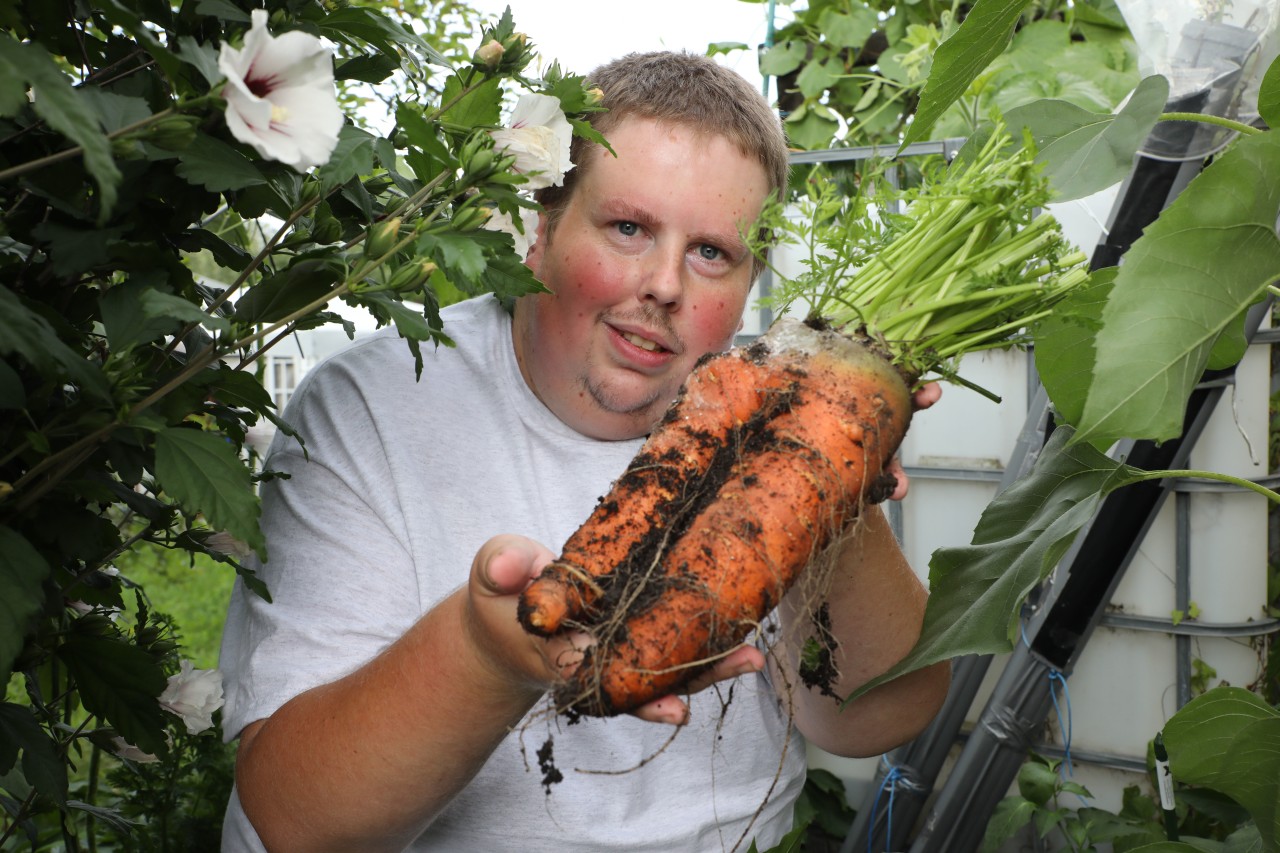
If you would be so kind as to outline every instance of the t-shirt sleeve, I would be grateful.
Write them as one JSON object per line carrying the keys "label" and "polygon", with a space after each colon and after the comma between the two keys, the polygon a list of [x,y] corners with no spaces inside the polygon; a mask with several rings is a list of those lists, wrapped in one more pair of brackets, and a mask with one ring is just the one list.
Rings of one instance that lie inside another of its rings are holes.
{"label": "t-shirt sleeve", "polygon": [[285,475],[262,484],[262,524],[268,546],[268,561],[249,563],[269,589],[270,603],[237,582],[230,602],[220,658],[225,694],[222,731],[228,740],[236,738],[246,724],[268,717],[292,697],[352,672],[398,638],[420,616],[418,586],[412,560],[402,541],[403,525],[393,509],[374,504],[377,482],[387,476],[370,408],[355,374],[331,361],[313,370],[292,401],[285,417],[306,442],[306,455],[294,440],[278,435],[264,467]]}

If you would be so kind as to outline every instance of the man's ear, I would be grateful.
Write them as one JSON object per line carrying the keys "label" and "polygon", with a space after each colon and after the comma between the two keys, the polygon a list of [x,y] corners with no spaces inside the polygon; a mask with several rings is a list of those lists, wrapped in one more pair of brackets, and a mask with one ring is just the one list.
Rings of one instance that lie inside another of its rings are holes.
{"label": "man's ear", "polygon": [[524,264],[533,272],[536,277],[541,278],[540,269],[542,258],[546,251],[548,240],[547,233],[549,214],[546,210],[539,212],[537,225],[534,234],[534,238],[526,254]]}

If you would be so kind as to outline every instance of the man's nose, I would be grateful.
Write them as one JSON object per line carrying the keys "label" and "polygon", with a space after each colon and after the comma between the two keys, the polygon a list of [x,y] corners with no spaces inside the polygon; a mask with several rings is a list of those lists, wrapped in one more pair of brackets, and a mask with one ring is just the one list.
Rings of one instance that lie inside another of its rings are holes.
{"label": "man's nose", "polygon": [[641,297],[646,301],[651,301],[658,306],[671,310],[680,306],[683,297],[684,281],[683,254],[674,252],[653,253],[649,259],[643,274]]}

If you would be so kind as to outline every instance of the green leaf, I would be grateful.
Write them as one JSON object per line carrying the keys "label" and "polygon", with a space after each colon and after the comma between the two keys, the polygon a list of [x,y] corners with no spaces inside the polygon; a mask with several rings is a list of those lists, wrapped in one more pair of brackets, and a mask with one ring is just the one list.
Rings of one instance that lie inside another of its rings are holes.
{"label": "green leaf", "polygon": [[862,47],[878,25],[877,13],[867,5],[857,4],[848,14],[831,9],[825,10],[822,15],[820,27],[825,41],[833,46],[858,49]]}
{"label": "green leaf", "polygon": [[51,572],[50,566],[33,546],[18,532],[6,526],[0,526],[0,587],[6,591],[0,598],[0,672],[8,674],[22,649],[29,619],[39,611],[44,601],[42,585]]}
{"label": "green leaf", "polygon": [[920,97],[918,110],[903,139],[902,146],[928,138],[933,126],[946,110],[961,97],[969,86],[988,65],[1004,51],[1022,12],[1031,0],[977,0],[958,29],[938,47],[933,58],[931,70]]}
{"label": "green leaf", "polygon": [[66,766],[58,755],[56,743],[43,731],[30,709],[14,703],[0,703],[0,774],[6,773],[14,766],[19,749],[22,753],[22,770],[24,778],[38,791],[61,806],[66,803],[68,784]]}
{"label": "green leaf", "polygon": [[129,743],[151,754],[162,755],[167,751],[164,730],[167,718],[157,699],[166,687],[166,678],[158,662],[145,649],[114,638],[76,632],[57,649],[57,656],[68,668],[78,687],[81,701],[87,711],[99,715]]}
{"label": "green leaf", "polygon": [[64,375],[85,392],[101,400],[111,400],[110,388],[100,369],[63,343],[46,320],[26,307],[19,298],[5,287],[0,287],[0,354],[17,353],[43,373]]}
{"label": "green leaf", "polygon": [[381,83],[397,71],[400,67],[400,62],[394,54],[375,53],[371,55],[358,55],[337,65],[334,72],[335,80],[356,80],[369,83]]}
{"label": "green leaf", "polygon": [[228,532],[249,545],[261,556],[265,556],[265,542],[259,525],[260,503],[253,489],[250,471],[231,443],[220,434],[178,427],[162,429],[156,436],[156,476],[165,491],[190,511],[203,513],[212,528]]}
{"label": "green leaf", "polygon": [[479,242],[470,235],[460,234],[452,232],[444,232],[436,234],[424,234],[418,241],[419,250],[429,255],[452,276],[456,276],[467,282],[478,282],[484,274],[486,266],[485,255]]}
{"label": "green leaf", "polygon": [[444,67],[450,67],[450,63],[431,45],[415,33],[376,10],[352,5],[333,12],[319,22],[319,28],[323,34],[342,41],[350,42],[350,36],[379,48],[382,53],[395,54],[394,45],[398,44],[412,47],[425,57],[428,62]]}
{"label": "green leaf", "polygon": [[252,21],[250,15],[228,0],[199,0],[195,6],[197,14],[218,18],[225,21],[248,24]]}
{"label": "green leaf", "polygon": [[760,71],[762,75],[775,77],[787,74],[798,68],[805,59],[807,54],[807,47],[805,42],[797,40],[788,40],[776,44],[769,48],[760,59]]}
{"label": "green leaf", "polygon": [[233,317],[235,321],[249,324],[277,322],[299,311],[332,291],[343,275],[341,268],[324,259],[308,259],[294,264],[283,272],[270,277],[251,287],[237,302]]}
{"label": "green leaf", "polygon": [[15,48],[14,43],[7,38],[0,41],[0,116],[14,116],[28,103],[26,79],[22,71],[21,51]]}
{"label": "green leaf", "polygon": [[[178,38],[179,51],[177,55],[185,62],[195,68],[211,87],[223,80],[224,76],[218,66],[218,55],[211,44],[202,44],[191,36],[185,35]],[[224,5],[229,6],[230,10],[240,14],[246,22],[250,19],[241,11],[223,0],[218,0]],[[210,0],[204,0],[198,7],[199,12]]]}
{"label": "green leaf", "polygon": [[434,160],[445,165],[456,165],[455,159],[440,138],[440,131],[437,125],[427,121],[418,108],[409,104],[401,103],[397,106],[395,115],[397,124],[406,134],[410,143]]}
{"label": "green leaf", "polygon": [[969,546],[938,549],[930,561],[930,594],[919,641],[909,654],[892,669],[855,690],[847,702],[896,676],[961,655],[1005,653],[1014,647],[1021,606],[1027,594],[1048,576],[1106,495],[1118,487],[1138,481],[1139,473],[1110,459],[1085,444],[1070,445],[1072,428],[1063,426],[1055,430],[1031,473],[998,495],[984,511]]}
{"label": "green leaf", "polygon": [[844,69],[836,59],[824,59],[820,61],[807,63],[797,77],[796,83],[802,94],[808,98],[814,98],[818,96],[828,88],[835,85],[841,78]]}
{"label": "green leaf", "polygon": [[1267,848],[1274,849],[1280,840],[1280,713],[1260,697],[1242,688],[1222,687],[1214,689],[1191,701],[1171,717],[1163,729],[1172,774],[1178,782],[1209,787],[1229,796],[1249,811]]}
{"label": "green leaf", "polygon": [[442,105],[460,98],[441,115],[443,120],[467,129],[479,127],[495,126],[499,123],[502,92],[499,86],[499,78],[490,78],[464,94],[463,84],[458,76],[453,75],[446,81],[441,100]]}
{"label": "green leaf", "polygon": [[1055,308],[1053,314],[1040,322],[1035,332],[1034,359],[1041,380],[1060,417],[1068,423],[1078,423],[1093,382],[1091,366],[1096,358],[1095,337],[1101,327],[1102,315],[1119,269],[1110,267],[1092,272],[1087,284],[1069,293]]}
{"label": "green leaf", "polygon": [[172,318],[151,316],[137,309],[143,293],[152,289],[140,281],[130,281],[112,287],[98,298],[104,328],[113,353],[122,353],[132,348],[152,341],[163,335],[175,332],[178,324]]}
{"label": "green leaf", "polygon": [[1186,401],[1201,376],[1220,337],[1237,323],[1243,310],[1261,298],[1280,272],[1280,243],[1275,230],[1280,205],[1280,134],[1264,133],[1240,139],[1194,180],[1127,251],[1105,306],[1091,352],[1081,349],[1080,369],[1093,377],[1078,422],[1076,440],[1102,445],[1124,437],[1161,441],[1180,435]]}
{"label": "green leaf", "polygon": [[1203,849],[1186,842],[1174,841],[1161,841],[1129,849],[1127,853],[1203,853]]}
{"label": "green leaf", "polygon": [[351,125],[345,125],[340,129],[338,141],[328,162],[317,170],[317,177],[322,181],[322,193],[327,193],[354,177],[367,175],[373,171],[373,149],[374,137],[367,132]]}
{"label": "green leaf", "polygon": [[1280,128],[1280,56],[1273,60],[1263,76],[1260,85],[1257,104],[1257,109],[1260,116],[1267,124],[1272,129]]}
{"label": "green leaf", "polygon": [[1151,131],[1164,108],[1168,95],[1168,83],[1163,77],[1153,76],[1144,79],[1118,114],[1097,114],[1060,100],[1043,99],[1009,111],[1004,118],[1011,129],[1025,128],[1032,134],[1038,150],[1037,161],[1045,165],[1044,173],[1055,190],[1055,202],[1083,198],[1122,180],[1130,173],[1135,155]]}
{"label": "green leaf", "polygon": [[827,149],[839,127],[838,121],[827,114],[828,109],[818,103],[800,113],[799,109],[788,117],[784,125],[788,138],[793,144],[806,150]]}
{"label": "green leaf", "polygon": [[215,331],[229,332],[232,324],[225,317],[209,314],[197,305],[179,296],[152,289],[148,289],[140,294],[140,306],[144,315],[148,318],[172,318],[187,323],[197,323]]}
{"label": "green leaf", "polygon": [[984,853],[993,853],[1015,835],[1017,831],[1027,824],[1038,809],[1036,804],[1020,797],[1007,797],[999,802],[987,825],[980,850]]}
{"label": "green leaf", "polygon": [[[28,81],[32,88],[32,105],[36,113],[52,128],[65,136],[81,148],[85,167],[99,187],[99,224],[107,219],[115,203],[121,175],[113,160],[110,142],[98,126],[96,112],[82,93],[74,88],[62,70],[38,43],[20,43],[4,33],[0,38],[0,64],[16,70],[20,79]],[[10,93],[0,97],[6,104],[12,100],[11,88]]]}
{"label": "green leaf", "polygon": [[266,183],[266,178],[253,162],[231,146],[204,133],[197,133],[196,138],[177,156],[180,162],[176,169],[178,175],[189,182],[214,192],[231,191]]}

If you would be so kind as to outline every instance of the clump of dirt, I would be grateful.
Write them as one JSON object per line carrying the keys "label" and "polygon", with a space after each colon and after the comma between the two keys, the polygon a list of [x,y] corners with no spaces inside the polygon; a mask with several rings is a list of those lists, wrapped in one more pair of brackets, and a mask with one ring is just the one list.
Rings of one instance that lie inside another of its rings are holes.
{"label": "clump of dirt", "polygon": [[802,648],[798,674],[805,686],[810,689],[818,689],[821,694],[839,700],[843,699],[832,688],[839,674],[833,659],[838,643],[831,629],[829,605],[824,602],[813,615],[815,634],[807,638]]}
{"label": "clump of dirt", "polygon": [[553,785],[560,783],[564,780],[563,774],[555,765],[553,757],[553,738],[549,736],[536,753],[539,770],[543,773],[541,782],[547,796],[551,795]]}

